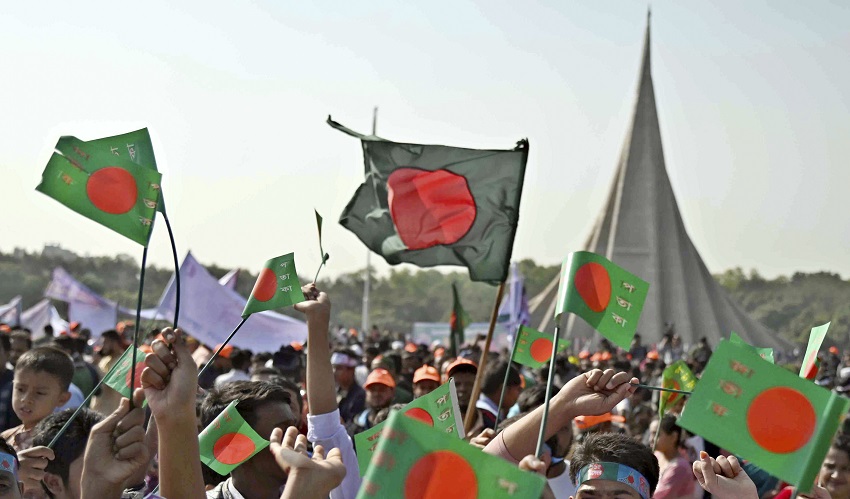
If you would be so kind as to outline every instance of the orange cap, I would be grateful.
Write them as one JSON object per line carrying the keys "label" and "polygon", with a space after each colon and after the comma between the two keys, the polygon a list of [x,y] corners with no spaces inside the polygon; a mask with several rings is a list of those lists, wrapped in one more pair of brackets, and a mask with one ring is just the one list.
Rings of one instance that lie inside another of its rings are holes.
{"label": "orange cap", "polygon": [[74,331],[80,328],[80,323],[76,321],[72,322],[71,322],[69,326],[71,331]]}
{"label": "orange cap", "polygon": [[450,377],[453,370],[462,365],[468,365],[473,367],[477,370],[478,366],[474,361],[461,357],[459,357],[449,365],[446,371],[446,376]]}
{"label": "orange cap", "polygon": [[303,346],[300,342],[294,341],[293,340],[290,344],[290,345],[294,350],[299,351],[299,352],[303,350]]}
{"label": "orange cap", "polygon": [[647,355],[647,359],[653,360],[657,360],[659,359],[659,355],[658,352],[653,350],[654,351],[650,351]]}
{"label": "orange cap", "polygon": [[440,377],[438,372],[436,368],[428,365],[424,365],[416,370],[413,377],[413,383],[417,383],[424,380],[431,380],[440,383]]}
{"label": "orange cap", "polygon": [[836,346],[832,346],[829,348],[829,352],[833,354],[838,354],[839,352],[838,348]]}
{"label": "orange cap", "polygon": [[590,358],[590,361],[595,362],[602,360],[602,357],[600,353],[599,352],[595,352]]}
{"label": "orange cap", "polygon": [[605,351],[601,353],[600,358],[601,360],[606,361],[611,360],[612,356],[610,352],[606,351]]}
{"label": "orange cap", "polygon": [[579,359],[586,359],[590,357],[590,355],[589,351],[585,350],[584,350],[579,353]]}
{"label": "orange cap", "polygon": [[588,429],[605,422],[612,422],[625,423],[625,417],[613,414],[609,412],[598,416],[577,416],[574,420],[579,430],[583,430]]}
{"label": "orange cap", "polygon": [[[231,356],[233,352],[234,348],[233,346],[228,344],[229,345],[224,346],[224,347],[218,355],[218,356],[229,359]],[[218,351],[218,349],[222,347],[222,344],[220,344],[215,347],[214,351]]]}
{"label": "orange cap", "polygon": [[387,370],[382,368],[379,368],[374,370],[369,374],[363,386],[365,389],[374,384],[382,384],[391,388],[395,388],[396,384],[391,374]]}

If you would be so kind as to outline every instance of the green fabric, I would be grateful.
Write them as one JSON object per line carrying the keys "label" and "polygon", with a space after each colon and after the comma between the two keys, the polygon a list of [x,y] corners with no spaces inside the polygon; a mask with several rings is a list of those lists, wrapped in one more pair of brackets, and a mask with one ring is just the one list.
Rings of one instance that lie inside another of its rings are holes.
{"label": "green fabric", "polygon": [[[59,141],[42,175],[42,181],[35,189],[49,196],[84,216],[93,220],[144,246],[148,244],[160,195],[161,175],[154,169],[134,163],[128,156],[114,155],[103,147],[97,147],[73,137],[63,136]],[[118,210],[110,212],[95,204],[95,199],[106,199],[112,201],[119,198],[117,191],[123,192],[127,203]],[[108,181],[98,181],[109,171],[121,173],[128,182],[129,190],[115,189],[114,184]],[[98,172],[106,168],[111,168],[106,172]],[[101,190],[93,191],[98,185]]]}
{"label": "green fabric", "polygon": [[379,442],[358,494],[358,499],[377,498],[424,497],[459,497],[462,490],[464,497],[474,497],[482,499],[523,498],[536,498],[540,496],[546,482],[543,476],[521,470],[515,465],[495,456],[486,453],[453,436],[395,412],[389,417],[383,438]]}
{"label": "green fabric", "polygon": [[[463,438],[462,429],[462,414],[460,414],[454,382],[451,378],[449,381],[428,394],[412,401],[399,411],[402,413],[421,420],[430,419],[432,426],[444,433],[453,435],[458,439]],[[361,477],[365,475],[368,467],[376,448],[381,440],[381,433],[386,424],[386,420],[365,431],[354,435],[354,440]]]}
{"label": "green fabric", "polygon": [[301,290],[295,265],[294,253],[290,253],[269,260],[264,264],[242,314],[243,319],[253,313],[286,307],[306,300]]}
{"label": "green fabric", "polygon": [[[569,254],[562,266],[555,318],[557,323],[563,313],[571,312],[577,315],[618,346],[628,350],[635,333],[648,290],[649,284],[603,257],[590,252],[580,251]],[[598,304],[603,308],[594,310],[587,300],[593,301],[594,298],[602,301]],[[597,279],[589,279],[591,274]]]}
{"label": "green fabric", "polygon": [[680,426],[753,463],[773,475],[806,491],[810,488],[842,419],[850,406],[849,400],[807,381],[780,367],[765,361],[749,347],[723,340],[714,352],[679,421]]}
{"label": "green fabric", "polygon": [[[662,387],[692,392],[697,383],[696,378],[685,362],[680,360],[665,368],[662,374]],[[673,392],[662,391],[659,396],[659,416],[663,418],[668,407],[673,406],[685,395]]]}
{"label": "green fabric", "polygon": [[465,340],[464,333],[465,329],[469,323],[469,317],[462,306],[456,284],[453,281],[452,286],[453,305],[450,320],[450,352],[452,356],[457,356],[460,348],[463,344]]}
{"label": "green fabric", "polygon": [[221,475],[227,475],[234,469],[268,446],[269,442],[260,436],[244,419],[236,409],[238,400],[230,403],[198,436],[201,461],[215,471]]}
{"label": "green fabric", "polygon": [[810,336],[803,362],[799,374],[800,377],[805,377],[807,372],[815,365],[818,353],[831,322],[829,322],[823,325],[815,327],[811,329]]}
{"label": "green fabric", "polygon": [[756,347],[752,346],[747,343],[736,333],[733,330],[731,333],[730,340],[734,343],[750,346],[752,349],[764,359],[771,363],[775,363],[774,354],[774,350],[771,348],[764,348]]}
{"label": "green fabric", "polygon": [[[132,391],[130,387],[130,373],[132,369],[132,345],[125,350],[116,362],[117,367],[114,368],[104,381],[105,384],[121,394],[125,398],[131,398]],[[140,381],[140,376],[145,367],[144,363],[146,355],[142,350],[136,349],[136,388],[141,387]]]}
{"label": "green fabric", "polygon": [[[441,265],[467,266],[472,281],[484,281],[494,285],[506,281],[519,214],[519,208],[529,148],[526,140],[520,141],[515,150],[478,150],[435,145],[425,145],[393,142],[378,137],[359,134],[329,119],[328,124],[336,129],[360,139],[363,151],[365,167],[365,178],[342,213],[339,223],[355,234],[370,249],[383,257],[390,264],[409,263],[422,267]],[[440,244],[420,249],[411,249],[402,241],[390,210],[388,179],[393,172],[401,169],[415,169],[424,172],[446,172],[463,177],[475,206],[474,222],[461,238],[448,244]]]}
{"label": "green fabric", "polygon": [[[511,359],[513,361],[532,368],[538,368],[544,366],[551,358],[552,346],[552,335],[546,334],[521,324],[518,331],[518,336],[515,342],[514,350]],[[557,342],[557,352],[563,351],[570,345],[570,341],[559,338]],[[533,356],[538,355],[538,360]],[[548,352],[544,358],[544,352]]]}

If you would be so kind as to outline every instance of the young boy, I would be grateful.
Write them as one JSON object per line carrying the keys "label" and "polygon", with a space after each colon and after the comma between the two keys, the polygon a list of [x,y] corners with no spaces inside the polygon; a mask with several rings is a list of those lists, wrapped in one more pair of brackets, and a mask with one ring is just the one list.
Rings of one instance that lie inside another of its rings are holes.
{"label": "young boy", "polygon": [[15,365],[12,403],[14,412],[23,423],[0,433],[0,437],[19,452],[30,447],[32,431],[36,424],[49,415],[57,408],[62,407],[70,398],[69,386],[74,375],[74,365],[70,357],[60,350],[49,347],[39,347],[31,350],[22,355]]}

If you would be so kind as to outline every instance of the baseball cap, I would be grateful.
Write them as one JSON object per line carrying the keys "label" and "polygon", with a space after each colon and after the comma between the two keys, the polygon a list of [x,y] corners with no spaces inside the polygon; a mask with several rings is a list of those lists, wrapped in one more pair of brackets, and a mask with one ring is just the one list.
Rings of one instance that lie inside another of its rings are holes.
{"label": "baseball cap", "polygon": [[424,365],[416,370],[413,377],[413,383],[417,383],[424,380],[431,380],[440,383],[440,377],[438,372],[436,368],[428,365]]}
{"label": "baseball cap", "polygon": [[446,371],[446,376],[451,376],[453,371],[457,368],[464,365],[472,366],[477,371],[478,366],[474,361],[461,357],[459,357],[449,365]]}
{"label": "baseball cap", "polygon": [[614,415],[609,412],[604,414],[596,416],[580,416],[573,418],[579,430],[585,430],[605,422],[611,422],[624,423],[626,420],[624,416]]}
{"label": "baseball cap", "polygon": [[[229,359],[233,353],[234,347],[231,345],[225,345],[224,347],[218,355],[218,356]],[[222,344],[218,344],[215,348],[214,351],[218,351],[218,349],[222,347]]]}
{"label": "baseball cap", "polygon": [[374,384],[382,384],[391,388],[395,388],[396,384],[391,374],[385,369],[379,368],[372,371],[368,376],[363,386],[366,388]]}

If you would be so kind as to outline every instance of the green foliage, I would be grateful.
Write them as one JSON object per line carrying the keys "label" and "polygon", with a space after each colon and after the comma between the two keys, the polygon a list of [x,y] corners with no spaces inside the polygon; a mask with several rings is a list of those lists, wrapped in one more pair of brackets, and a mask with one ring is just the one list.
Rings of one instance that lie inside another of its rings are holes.
{"label": "green foliage", "polygon": [[[798,273],[767,280],[754,271],[746,272],[735,267],[714,277],[750,315],[790,340],[805,345],[811,327],[833,321],[825,344],[850,346],[850,281],[842,280],[839,275],[825,272],[809,274]],[[462,304],[473,322],[489,321],[497,288],[486,284],[471,282],[464,270],[448,273],[402,265],[385,275],[372,274],[370,321],[381,328],[404,333],[410,331],[413,322],[447,322],[451,311],[451,282],[457,282]],[[96,292],[127,307],[135,307],[138,286],[139,262],[132,256],[53,258],[34,253],[0,254],[0,303],[5,303],[18,294],[22,295],[26,308],[41,300],[54,266],[61,266]],[[360,328],[364,274],[360,271],[320,280],[320,287],[328,292],[333,302],[332,324]],[[519,262],[519,269],[526,279],[526,287],[529,299],[542,292],[559,271],[559,265],[541,266],[528,259]],[[149,266],[146,270],[144,307],[154,307],[171,276],[172,269]],[[247,298],[257,277],[243,270],[237,279],[237,292]],[[206,268],[218,279],[230,270],[209,264]],[[298,313],[289,307],[279,312],[298,317]]]}

